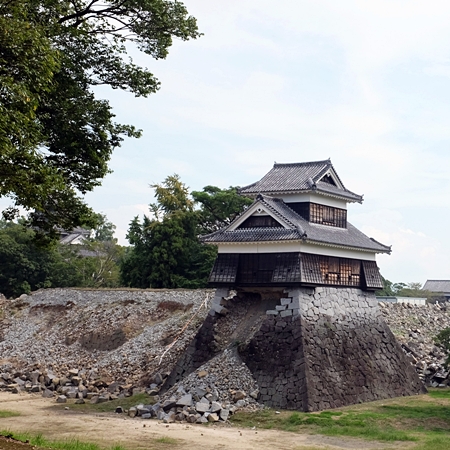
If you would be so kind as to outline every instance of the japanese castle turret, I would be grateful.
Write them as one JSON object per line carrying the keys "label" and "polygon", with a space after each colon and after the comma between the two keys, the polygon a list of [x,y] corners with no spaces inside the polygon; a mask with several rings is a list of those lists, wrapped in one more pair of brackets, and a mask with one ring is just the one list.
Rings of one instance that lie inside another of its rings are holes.
{"label": "japanese castle turret", "polygon": [[259,387],[258,402],[274,407],[307,411],[315,411],[384,398],[424,393],[425,389],[409,360],[381,316],[374,291],[382,287],[382,280],[375,259],[376,253],[391,253],[391,248],[368,237],[347,221],[347,204],[353,202],[362,203],[363,198],[345,188],[330,160],[276,165],[260,180],[241,189],[240,194],[254,198],[254,202],[228,226],[204,237],[204,243],[218,246],[218,255],[210,275],[210,284],[217,288],[208,317],[170,375],[167,385],[173,385],[223,351],[233,351],[250,370]]}
{"label": "japanese castle turret", "polygon": [[240,193],[255,199],[253,204],[229,226],[205,237],[203,242],[218,245],[218,256],[210,276],[210,285],[235,287],[262,286],[345,286],[371,290],[382,289],[382,281],[375,260],[376,253],[391,253],[391,248],[366,236],[347,221],[347,204],[353,202],[362,203],[363,197],[346,189],[329,160],[312,162],[288,164],[277,164],[259,181],[241,189]]}

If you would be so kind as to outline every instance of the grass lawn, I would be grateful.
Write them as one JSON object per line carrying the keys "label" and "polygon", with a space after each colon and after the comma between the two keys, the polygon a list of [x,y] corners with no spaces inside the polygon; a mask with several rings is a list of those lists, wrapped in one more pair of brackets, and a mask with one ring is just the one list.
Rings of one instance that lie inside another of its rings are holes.
{"label": "grass lawn", "polygon": [[[305,413],[289,411],[278,411],[271,409],[250,413],[240,412],[231,417],[230,421],[235,426],[262,429],[274,429],[298,433],[318,434],[343,437],[354,437],[385,442],[391,444],[402,442],[413,450],[450,450],[450,389],[431,389],[428,395],[424,395],[383,400],[314,413]],[[2,430],[0,436],[10,436],[30,443],[38,448],[66,450],[125,450],[122,446],[109,447],[76,440],[64,441],[49,441],[41,435],[32,435],[24,433],[14,433],[8,430]],[[118,405],[126,409],[139,403],[148,404],[152,403],[152,398],[145,394],[140,394],[132,397],[100,404],[70,405],[71,409],[86,413],[99,412],[113,412]],[[159,448],[177,445],[177,441],[170,437],[165,436],[149,440],[150,448]],[[0,417],[10,417],[19,414],[0,410]]]}
{"label": "grass lawn", "polygon": [[20,413],[12,411],[4,410],[0,410],[0,418],[4,418],[20,416]]}
{"label": "grass lawn", "polygon": [[429,394],[425,395],[384,400],[315,413],[306,413],[283,411],[279,412],[269,409],[253,413],[239,413],[231,417],[231,423],[240,426],[282,430],[286,431],[335,436],[348,436],[381,441],[411,441],[412,447],[417,450],[450,450],[450,389],[433,389]]}

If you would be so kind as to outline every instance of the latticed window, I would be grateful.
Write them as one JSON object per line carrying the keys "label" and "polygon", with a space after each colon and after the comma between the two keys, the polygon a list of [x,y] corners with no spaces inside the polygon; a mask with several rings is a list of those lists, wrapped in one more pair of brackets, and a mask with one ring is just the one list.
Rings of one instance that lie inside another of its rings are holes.
{"label": "latticed window", "polygon": [[224,283],[232,285],[235,283],[237,273],[239,258],[239,254],[219,254],[216,260],[213,268],[210,274],[209,281],[212,283],[217,283],[219,284]]}
{"label": "latticed window", "polygon": [[301,260],[302,264],[301,271],[301,282],[313,285],[328,285],[358,287],[372,289],[378,289],[382,288],[382,281],[375,261],[362,261],[353,259],[332,257],[327,256],[301,253]]}
{"label": "latticed window", "polygon": [[251,285],[255,286],[282,285],[290,284],[315,286],[326,285],[356,287],[364,289],[382,289],[382,280],[375,261],[366,261],[312,254],[294,252],[284,253],[219,254],[210,275],[209,282],[216,285],[241,286]]}
{"label": "latticed window", "polygon": [[324,284],[348,286],[360,287],[361,283],[361,261],[344,258],[331,257],[319,255],[307,254],[301,254],[302,268],[302,282],[319,285]]}
{"label": "latticed window", "polygon": [[309,222],[315,223],[338,227],[342,228],[346,228],[347,224],[347,211],[344,209],[337,208],[319,204],[310,203],[310,207]]}
{"label": "latticed window", "polygon": [[265,254],[241,254],[239,258],[239,265],[237,278],[238,284],[261,284],[263,285],[275,283],[287,283],[300,282],[300,253],[267,253]]}

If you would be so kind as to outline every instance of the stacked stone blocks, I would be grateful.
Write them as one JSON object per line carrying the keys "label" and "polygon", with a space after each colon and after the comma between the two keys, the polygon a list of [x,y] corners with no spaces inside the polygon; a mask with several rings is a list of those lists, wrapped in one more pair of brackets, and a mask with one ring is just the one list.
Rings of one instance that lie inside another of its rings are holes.
{"label": "stacked stone blocks", "polygon": [[[260,402],[273,407],[309,411],[315,411],[379,399],[423,393],[425,388],[382,317],[374,293],[351,288],[318,287],[290,289],[280,293],[278,302],[265,312],[265,318],[243,346],[239,348],[241,357],[252,373],[260,388]],[[233,314],[228,289],[217,289],[208,318],[191,346],[186,358],[178,364],[177,377],[190,372],[216,353],[211,345],[214,340],[214,324],[224,314]]]}

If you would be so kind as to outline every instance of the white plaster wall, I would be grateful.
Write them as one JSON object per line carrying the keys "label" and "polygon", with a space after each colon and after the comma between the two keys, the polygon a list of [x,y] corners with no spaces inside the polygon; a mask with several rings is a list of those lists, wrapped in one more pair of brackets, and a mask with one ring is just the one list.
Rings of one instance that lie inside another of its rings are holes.
{"label": "white plaster wall", "polygon": [[375,253],[370,252],[316,245],[305,243],[299,241],[291,242],[282,243],[278,242],[270,243],[241,243],[219,244],[218,249],[219,253],[269,253],[292,252],[299,252],[317,254],[321,255],[374,261],[375,259]]}
{"label": "white plaster wall", "polygon": [[299,194],[277,194],[276,197],[278,198],[282,198],[285,203],[296,202],[310,202],[343,209],[347,209],[347,201],[323,195],[312,193],[301,193]]}

